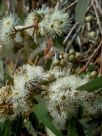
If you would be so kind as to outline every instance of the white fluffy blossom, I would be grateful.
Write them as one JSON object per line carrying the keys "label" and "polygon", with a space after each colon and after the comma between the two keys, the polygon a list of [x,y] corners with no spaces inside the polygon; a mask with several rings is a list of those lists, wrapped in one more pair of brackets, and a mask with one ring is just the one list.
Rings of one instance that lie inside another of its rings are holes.
{"label": "white fluffy blossom", "polygon": [[15,19],[11,14],[10,16],[4,17],[1,22],[1,35],[5,35],[11,32],[12,28],[13,28],[15,23]]}
{"label": "white fluffy blossom", "polygon": [[0,40],[5,44],[11,46],[9,45],[13,42],[12,41],[10,37],[11,32],[15,24],[15,19],[13,15],[9,15],[11,16],[4,17],[1,22],[0,27]]}
{"label": "white fluffy blossom", "polygon": [[[34,10],[30,13],[28,15],[26,19],[25,20],[25,24],[23,25],[27,26],[30,26],[36,24],[38,21],[39,23],[39,19],[40,21],[45,15],[46,14],[48,13],[48,8],[40,8],[42,9]],[[34,29],[35,28],[30,28],[25,31],[31,36],[33,35]]]}
{"label": "white fluffy blossom", "polygon": [[24,112],[25,109],[25,111],[29,110],[29,106],[27,102],[28,96],[29,98],[29,93],[30,93],[27,87],[26,88],[26,83],[33,79],[33,80],[42,77],[44,73],[43,69],[39,66],[32,66],[28,64],[27,65],[23,65],[20,69],[20,70],[15,73],[14,76],[14,84],[13,97],[12,101],[14,104],[14,108],[20,110]]}
{"label": "white fluffy blossom", "polygon": [[5,117],[4,118],[8,116],[8,117],[10,116],[14,117],[20,113],[25,114],[23,113],[30,112],[32,108],[32,100],[31,95],[32,97],[32,91],[30,90],[29,89],[26,85],[26,83],[30,81],[30,80],[34,80],[34,81],[38,79],[44,75],[44,73],[43,69],[39,66],[32,66],[28,64],[26,65],[24,65],[17,70],[14,75],[14,82],[12,86],[6,86],[1,88],[0,91],[0,118],[1,118]]}
{"label": "white fluffy blossom", "polygon": [[[78,95],[78,91],[76,89],[77,87],[82,85],[86,83],[87,81],[87,79],[81,79],[73,75],[70,75],[69,72],[62,71],[59,69],[55,69],[51,70],[46,74],[42,67],[38,66],[32,66],[28,64],[26,65],[24,65],[17,70],[14,75],[14,81],[13,85],[8,87],[8,86],[5,87],[0,89],[0,118],[11,115],[14,117],[20,113],[25,114],[23,113],[30,112],[32,109],[32,99],[31,97],[34,92],[34,88],[37,84],[40,85],[39,83],[41,83],[41,87],[48,79],[49,81],[47,85],[47,88],[45,92],[47,92],[46,96],[43,97],[48,109],[49,114],[50,114],[53,119],[55,125],[61,130],[65,128],[65,126],[66,120],[72,116],[76,116],[78,112],[79,102],[81,95]],[[49,72],[51,75],[55,75],[55,79],[53,80],[49,80]],[[30,85],[28,84],[30,81],[31,84]],[[31,87],[31,85],[32,83],[33,87]],[[30,86],[28,87],[27,85],[28,85]]]}
{"label": "white fluffy blossom", "polygon": [[21,99],[19,98],[24,97],[28,94],[25,93],[27,93],[25,87],[26,80],[24,76],[21,74],[15,74],[14,77],[14,92],[13,93],[15,94],[13,94],[16,99]]}
{"label": "white fluffy blossom", "polygon": [[27,99],[29,95],[29,91],[25,88],[26,80],[22,73],[18,74],[15,74],[14,77],[14,85],[12,91],[12,98],[11,103],[12,101],[14,112],[15,110],[15,115],[19,114],[21,112],[22,113],[26,112],[30,110],[30,108],[28,104]]}
{"label": "white fluffy blossom", "polygon": [[46,17],[41,21],[39,25],[40,29],[41,35],[48,36],[56,37],[56,35],[62,36],[62,35],[68,31],[70,24],[69,18],[68,14],[63,12],[64,11],[58,10],[54,10],[56,11],[52,11],[48,14],[44,16]]}
{"label": "white fluffy blossom", "polygon": [[7,117],[14,117],[20,113],[24,113],[30,110],[30,108],[27,101],[27,98],[23,96],[21,98],[19,95],[19,100],[16,93],[16,92],[18,93],[13,86],[4,86],[6,87],[2,87],[0,90],[0,120],[1,122],[3,118],[3,120]]}
{"label": "white fluffy blossom", "polygon": [[11,101],[12,99],[12,93],[13,87],[9,86],[4,86],[6,87],[2,87],[0,90],[0,121],[6,120],[5,119],[7,116],[8,118],[10,114],[11,116],[13,112],[14,115],[13,106],[13,105]]}
{"label": "white fluffy blossom", "polygon": [[35,79],[41,77],[45,76],[44,75],[44,71],[42,67],[38,66],[32,66],[28,64],[27,65],[23,65],[22,69],[25,71],[26,74],[26,78],[27,76],[28,80]]}
{"label": "white fluffy blossom", "polygon": [[13,59],[14,55],[12,51],[12,49],[14,46],[14,38],[11,36],[12,32],[13,29],[17,21],[16,21],[14,16],[12,15],[8,15],[10,16],[5,17],[1,20],[0,27],[0,40],[2,48],[1,52],[2,56],[12,57]]}
{"label": "white fluffy blossom", "polygon": [[69,74],[69,68],[68,70],[64,69],[63,70],[59,67],[57,66],[49,70],[47,74],[54,74],[56,79],[62,77],[66,76],[68,74],[69,76],[68,72]]}
{"label": "white fluffy blossom", "polygon": [[[29,26],[34,25],[35,19],[35,14],[36,13],[32,12],[31,13],[30,12],[25,20],[25,26]],[[35,28],[30,28],[25,31],[31,36],[33,35],[34,29]]]}
{"label": "white fluffy blossom", "polygon": [[75,94],[76,94],[77,90],[76,89],[77,87],[82,85],[86,83],[88,81],[85,79],[81,79],[75,76],[71,75],[68,75],[64,77],[57,78],[57,80],[52,83],[49,87],[48,101],[47,102],[48,110],[50,114],[54,120],[55,124],[61,129],[63,129],[65,126],[66,120],[72,116],[76,116],[78,112],[79,102],[79,101]]}
{"label": "white fluffy blossom", "polygon": [[44,6],[41,6],[43,7],[35,11],[37,12],[37,13],[41,15],[45,15],[49,12],[49,8]]}

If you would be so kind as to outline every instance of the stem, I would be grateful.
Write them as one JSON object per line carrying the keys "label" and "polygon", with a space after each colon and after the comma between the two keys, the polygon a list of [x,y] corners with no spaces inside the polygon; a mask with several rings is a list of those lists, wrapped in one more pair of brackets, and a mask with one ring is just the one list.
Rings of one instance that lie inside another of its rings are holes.
{"label": "stem", "polygon": [[102,75],[102,46],[101,48],[101,53],[100,60],[101,58],[100,67],[99,74]]}
{"label": "stem", "polygon": [[92,59],[94,58],[101,47],[102,45],[102,40],[94,52],[90,57],[88,61],[84,67],[82,68],[78,74],[82,74],[80,73],[85,72]]}
{"label": "stem", "polygon": [[101,15],[102,15],[102,9],[98,1],[99,0],[95,0],[95,2]]}
{"label": "stem", "polygon": [[14,65],[14,69],[12,73],[13,75],[17,67],[19,59],[20,59],[20,54],[21,56],[22,49],[18,51],[16,60]]}
{"label": "stem", "polygon": [[77,21],[71,29],[67,36],[65,38],[63,42],[64,45],[68,40],[70,36],[77,26],[78,24],[78,23]]}
{"label": "stem", "polygon": [[83,51],[81,40],[79,36],[77,36],[77,40],[80,50],[81,54]]}
{"label": "stem", "polygon": [[92,0],[92,5],[95,12],[96,17],[97,21],[98,26],[99,24],[99,29],[102,36],[102,28],[99,16],[97,11],[96,6],[94,2],[94,0]]}
{"label": "stem", "polygon": [[79,0],[76,0],[64,9],[65,11],[69,9],[76,4]]}
{"label": "stem", "polygon": [[14,33],[16,33],[20,31],[23,31],[30,28],[38,28],[37,23],[36,25],[24,26],[16,26],[13,30]]}
{"label": "stem", "polygon": [[77,36],[77,35],[81,29],[82,25],[81,27],[80,25],[76,32],[73,36],[70,42],[66,47],[65,51],[66,53],[72,44],[74,40]]}

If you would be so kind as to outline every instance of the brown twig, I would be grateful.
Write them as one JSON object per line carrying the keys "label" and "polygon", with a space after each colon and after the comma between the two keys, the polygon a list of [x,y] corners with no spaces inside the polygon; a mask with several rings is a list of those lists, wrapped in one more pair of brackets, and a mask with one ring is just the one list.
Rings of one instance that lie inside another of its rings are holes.
{"label": "brown twig", "polygon": [[76,32],[73,36],[69,44],[66,46],[65,51],[66,53],[72,44],[74,40],[77,36],[77,35],[81,29],[82,26],[80,25],[76,31]]}
{"label": "brown twig", "polygon": [[80,60],[80,62],[85,62],[89,60],[90,59],[82,59],[84,60]]}
{"label": "brown twig", "polygon": [[37,55],[36,59],[35,57],[34,65],[36,66],[37,63],[39,58],[39,55]]}
{"label": "brown twig", "polygon": [[85,72],[92,59],[94,58],[101,47],[102,45],[102,40],[94,52],[90,57],[88,61],[84,67],[82,68],[78,74],[78,75],[82,73],[83,72]]}
{"label": "brown twig", "polygon": [[102,16],[102,9],[100,5],[98,0],[95,0],[95,2],[100,13]]}
{"label": "brown twig", "polygon": [[95,12],[96,17],[98,26],[99,26],[100,33],[102,36],[102,28],[101,23],[97,10],[96,6],[94,2],[94,0],[92,0],[92,5]]}
{"label": "brown twig", "polygon": [[68,34],[65,38],[63,42],[64,45],[68,40],[70,36],[77,26],[78,24],[78,22],[76,22],[71,29]]}
{"label": "brown twig", "polygon": [[13,73],[14,73],[17,67],[18,63],[22,50],[22,49],[18,51],[16,61],[15,61]]}
{"label": "brown twig", "polygon": [[101,54],[100,58],[101,60],[100,65],[99,74],[102,75],[102,46],[101,48]]}
{"label": "brown twig", "polygon": [[79,0],[75,0],[75,1],[65,8],[64,9],[65,11],[69,9],[76,4]]}
{"label": "brown twig", "polygon": [[81,40],[79,36],[77,36],[77,42],[79,46],[81,54],[83,51]]}
{"label": "brown twig", "polygon": [[89,54],[93,51],[94,47],[94,45],[93,44],[89,44],[90,46],[88,50],[84,52],[83,51],[83,55],[86,59],[88,57],[88,53]]}
{"label": "brown twig", "polygon": [[38,25],[36,23],[35,25],[25,26],[18,26],[14,27],[13,32],[13,33],[17,33],[18,32],[23,31],[30,28],[38,28]]}

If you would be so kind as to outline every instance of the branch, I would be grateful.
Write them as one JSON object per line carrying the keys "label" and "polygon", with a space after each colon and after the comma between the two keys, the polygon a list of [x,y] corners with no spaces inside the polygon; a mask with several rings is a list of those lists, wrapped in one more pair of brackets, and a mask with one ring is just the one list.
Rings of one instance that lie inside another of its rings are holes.
{"label": "branch", "polygon": [[71,39],[70,43],[66,46],[65,51],[66,53],[68,51],[73,42],[77,36],[77,35],[81,29],[82,26],[80,25],[76,31],[76,32]]}
{"label": "branch", "polygon": [[70,36],[77,26],[78,24],[78,22],[76,22],[71,29],[68,34],[65,38],[63,42],[64,45],[68,40]]}
{"label": "branch", "polygon": [[102,28],[99,16],[97,11],[96,4],[95,6],[94,0],[92,0],[92,5],[95,12],[96,17],[98,26],[99,26],[99,29],[102,36]]}
{"label": "branch", "polygon": [[102,45],[102,40],[94,52],[90,57],[88,61],[84,67],[82,68],[78,74],[78,75],[82,73],[83,72],[85,72],[92,59],[94,58],[101,47]]}
{"label": "branch", "polygon": [[69,9],[76,4],[79,0],[76,0],[64,9],[65,11]]}
{"label": "branch", "polygon": [[23,31],[30,28],[38,28],[38,25],[36,23],[35,25],[25,26],[15,26],[13,30],[13,33],[17,33],[18,32]]}

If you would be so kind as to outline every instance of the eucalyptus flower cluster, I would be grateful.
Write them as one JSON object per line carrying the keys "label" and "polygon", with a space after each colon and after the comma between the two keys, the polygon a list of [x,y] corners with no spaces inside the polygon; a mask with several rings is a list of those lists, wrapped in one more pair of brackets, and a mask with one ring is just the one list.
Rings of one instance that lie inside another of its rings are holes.
{"label": "eucalyptus flower cluster", "polygon": [[17,18],[12,15],[10,15],[6,17],[2,18],[2,19],[0,22],[0,39],[1,45],[3,49],[3,51],[7,51],[6,50],[9,52],[8,50],[12,50],[12,48],[17,46],[17,48],[19,48],[21,43],[22,44],[25,45],[25,40],[27,45],[28,44],[29,47],[29,42],[27,43],[28,39],[32,39],[32,41],[36,43],[40,40],[37,39],[43,39],[47,37],[54,38],[58,36],[62,36],[63,34],[67,33],[70,25],[70,21],[68,13],[66,13],[60,10],[45,8],[43,6],[43,8],[36,10],[31,11],[31,13],[29,13],[25,19],[24,23],[20,24],[20,19]]}
{"label": "eucalyptus flower cluster", "polygon": [[21,113],[23,114],[28,113],[28,114],[32,112],[32,108],[34,107],[34,98],[33,96],[37,93],[35,92],[40,92],[43,101],[47,108],[48,112],[52,119],[52,120],[56,126],[57,127],[61,130],[65,129],[67,120],[68,120],[73,117],[77,118],[79,111],[79,109],[82,105],[84,109],[84,114],[88,113],[89,114],[93,114],[94,110],[100,109],[101,105],[101,102],[98,106],[94,106],[98,103],[97,102],[96,96],[101,98],[99,93],[97,91],[96,94],[85,91],[76,90],[78,87],[88,82],[88,78],[81,78],[70,74],[68,68],[64,69],[63,70],[58,67],[55,67],[49,70],[50,71],[46,71],[40,66],[32,66],[28,64],[25,64],[17,69],[13,77],[13,84],[1,88],[0,91],[0,120],[2,120],[6,118],[7,117],[17,117],[15,116]]}
{"label": "eucalyptus flower cluster", "polygon": [[40,23],[39,25],[40,27],[41,35],[47,36],[48,34],[50,37],[53,36],[55,38],[57,35],[60,36],[64,35],[63,34],[68,32],[70,26],[70,22],[68,14],[63,12],[64,11],[56,10],[54,11],[48,13],[50,14],[46,14],[44,18]]}
{"label": "eucalyptus flower cluster", "polygon": [[44,72],[42,68],[38,66],[35,67],[30,65],[24,65],[18,69],[15,73],[13,79],[13,85],[9,85],[1,88],[0,91],[0,120],[5,119],[7,117],[14,117],[19,114],[22,113],[22,114],[29,113],[30,113],[34,105],[34,103],[32,101],[32,95],[34,90],[31,89],[31,86],[29,82],[32,80],[35,80],[41,77],[41,74],[43,77]]}
{"label": "eucalyptus flower cluster", "polygon": [[1,49],[2,53],[1,51],[0,54],[1,52],[4,57],[6,53],[7,54],[10,52],[12,52],[12,48],[13,48],[15,42],[13,37],[12,39],[12,33],[13,27],[16,25],[17,21],[16,23],[16,18],[12,15],[5,17],[1,20],[0,25],[0,46],[2,50]]}
{"label": "eucalyptus flower cluster", "polygon": [[70,75],[69,71],[62,70],[55,68],[54,69],[49,71],[50,74],[55,74],[56,80],[49,85],[48,91],[47,95],[44,96],[46,105],[47,105],[48,110],[50,115],[53,119],[55,124],[58,128],[62,130],[66,128],[65,127],[66,121],[72,117],[77,117],[78,113],[79,107],[83,105],[82,104],[83,99],[87,96],[84,94],[88,94],[86,92],[82,93],[79,91],[75,89],[79,86],[80,86],[84,84],[88,81],[86,78],[82,79],[74,75]]}

